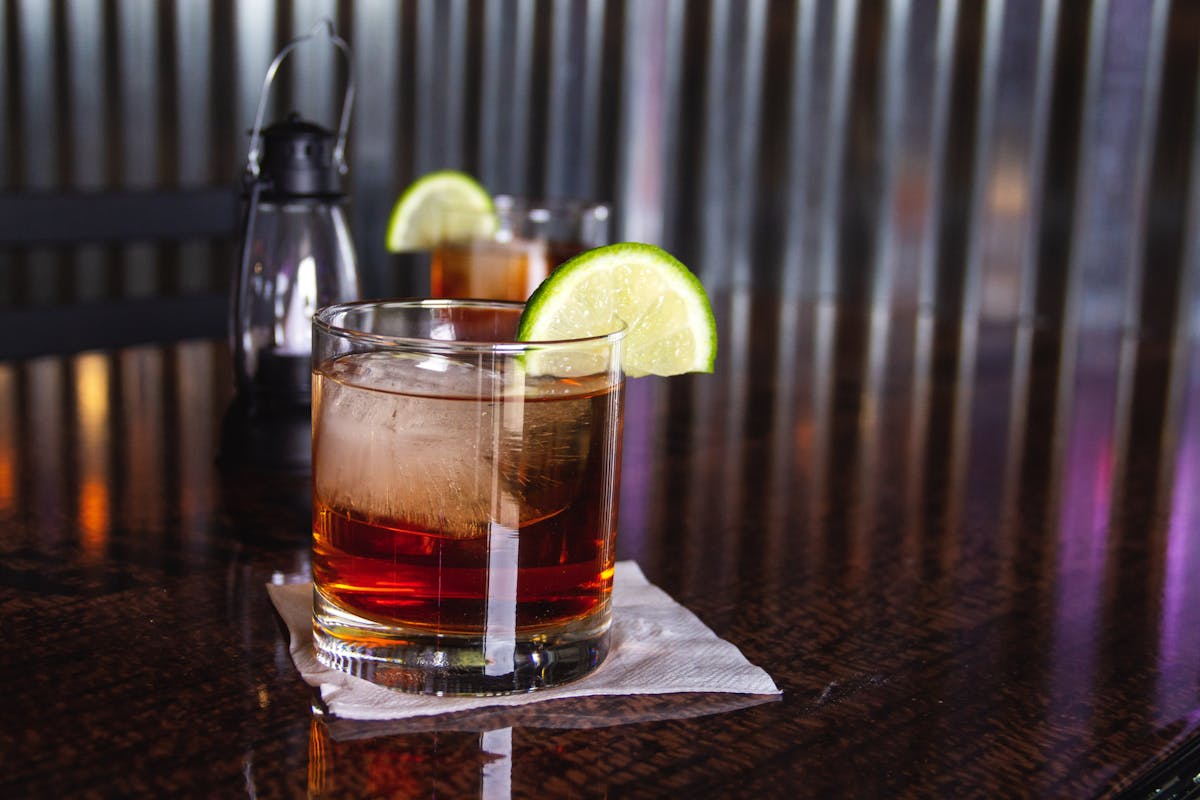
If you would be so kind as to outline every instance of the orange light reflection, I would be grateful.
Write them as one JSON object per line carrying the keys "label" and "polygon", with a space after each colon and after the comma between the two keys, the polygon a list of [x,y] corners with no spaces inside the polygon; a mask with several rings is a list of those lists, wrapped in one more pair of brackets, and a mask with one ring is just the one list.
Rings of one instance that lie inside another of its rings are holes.
{"label": "orange light reflection", "polygon": [[81,547],[85,557],[93,560],[102,556],[107,544],[111,522],[111,504],[108,469],[110,444],[109,423],[110,416],[109,397],[110,374],[109,364],[105,356],[93,353],[80,355],[75,360],[75,387],[79,434],[77,460],[79,469],[78,520]]}
{"label": "orange light reflection", "polygon": [[97,557],[101,556],[107,541],[110,525],[110,496],[107,484],[102,480],[88,479],[81,482],[78,501],[79,505],[78,516],[81,538],[81,544],[86,555]]}
{"label": "orange light reflection", "polygon": [[16,443],[15,439],[17,427],[16,420],[16,381],[13,367],[9,365],[0,365],[0,512],[15,510],[15,475]]}

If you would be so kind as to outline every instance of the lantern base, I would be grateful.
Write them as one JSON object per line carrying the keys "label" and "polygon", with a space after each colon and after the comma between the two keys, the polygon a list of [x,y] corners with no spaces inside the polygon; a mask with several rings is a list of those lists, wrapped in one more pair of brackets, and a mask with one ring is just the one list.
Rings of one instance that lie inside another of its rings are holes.
{"label": "lantern base", "polygon": [[224,415],[218,463],[224,469],[250,468],[302,473],[311,471],[311,411],[307,404],[261,403],[239,395]]}

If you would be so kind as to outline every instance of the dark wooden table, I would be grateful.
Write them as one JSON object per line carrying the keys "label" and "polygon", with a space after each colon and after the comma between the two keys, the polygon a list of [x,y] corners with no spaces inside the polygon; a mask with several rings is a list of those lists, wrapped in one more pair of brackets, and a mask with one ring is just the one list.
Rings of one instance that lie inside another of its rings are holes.
{"label": "dark wooden table", "polygon": [[629,381],[618,551],[771,674],[784,692],[782,700],[723,710],[718,698],[689,696],[571,701],[561,710],[582,715],[578,728],[557,729],[537,708],[388,725],[343,722],[316,717],[263,586],[308,579],[309,478],[302,472],[217,465],[221,425],[232,391],[225,343],[200,340],[0,363],[0,675],[6,688],[0,730],[2,796],[501,797],[1084,797],[1117,795],[1200,736],[1200,345],[1186,338],[1159,341],[1108,331],[1064,331],[1045,324],[946,319],[736,294],[717,299],[722,347],[715,375]]}

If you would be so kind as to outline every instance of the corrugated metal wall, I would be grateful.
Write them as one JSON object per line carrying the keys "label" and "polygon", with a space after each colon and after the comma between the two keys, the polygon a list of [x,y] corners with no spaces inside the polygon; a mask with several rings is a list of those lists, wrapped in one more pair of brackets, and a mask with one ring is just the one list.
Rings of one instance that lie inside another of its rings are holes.
{"label": "corrugated metal wall", "polygon": [[[1189,316],[1198,327],[1194,203],[1199,8],[1187,0],[888,0],[357,0],[0,0],[0,191],[235,185],[265,67],[284,42],[328,16],[355,49],[359,84],[350,147],[354,228],[372,292],[405,292],[418,284],[382,251],[383,225],[398,190],[416,175],[446,165],[470,170],[495,192],[592,196],[616,204],[618,237],[660,242],[683,257],[711,287],[766,286],[809,296],[862,295],[884,305],[924,305],[984,319],[1065,318],[1090,324],[1171,327]],[[217,287],[225,280],[226,251],[204,242],[168,248],[137,246],[59,252],[35,248],[0,254],[0,302],[12,304]],[[333,126],[345,74],[331,48],[312,45],[288,63],[269,120],[292,108]]]}

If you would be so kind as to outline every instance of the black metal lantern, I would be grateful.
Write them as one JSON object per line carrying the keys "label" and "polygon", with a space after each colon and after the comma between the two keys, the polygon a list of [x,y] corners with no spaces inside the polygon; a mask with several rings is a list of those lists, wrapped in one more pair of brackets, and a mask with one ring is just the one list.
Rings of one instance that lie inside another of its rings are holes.
{"label": "black metal lantern", "polygon": [[[291,41],[273,60],[264,79],[244,174],[244,206],[240,258],[233,286],[231,337],[239,396],[253,408],[306,405],[310,402],[311,323],[314,311],[322,306],[359,297],[358,263],[344,212],[345,145],[354,94],[353,65],[349,45],[334,32],[332,23],[324,19],[307,35]],[[337,135],[294,114],[263,129],[263,116],[270,86],[283,59],[299,45],[314,38],[323,30],[347,60],[348,77]]]}

